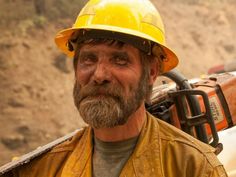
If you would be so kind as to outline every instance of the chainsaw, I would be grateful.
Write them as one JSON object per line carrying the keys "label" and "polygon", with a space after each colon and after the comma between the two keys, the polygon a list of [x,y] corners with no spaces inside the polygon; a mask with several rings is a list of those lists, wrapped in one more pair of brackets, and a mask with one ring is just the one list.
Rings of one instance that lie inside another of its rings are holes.
{"label": "chainsaw", "polygon": [[236,72],[231,72],[218,74],[214,74],[200,78],[188,80],[181,74],[178,71],[174,70],[163,75],[167,78],[171,80],[171,82],[164,81],[163,84],[154,87],[151,99],[146,105],[146,109],[155,116],[171,124],[205,143],[209,144],[217,149],[217,154],[221,152],[224,146],[219,141],[218,132],[222,130],[230,128],[236,125]]}

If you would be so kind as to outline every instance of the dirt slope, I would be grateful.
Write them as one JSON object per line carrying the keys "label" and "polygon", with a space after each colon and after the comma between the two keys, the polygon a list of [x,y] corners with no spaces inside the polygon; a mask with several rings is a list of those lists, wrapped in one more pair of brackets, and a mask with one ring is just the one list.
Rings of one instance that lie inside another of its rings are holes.
{"label": "dirt slope", "polygon": [[[72,89],[74,80],[71,60],[62,55],[55,46],[54,41],[54,37],[57,31],[71,25],[76,16],[75,12],[78,4],[75,0],[63,5],[74,9],[73,14],[66,14],[74,17],[72,18],[63,17],[56,6],[50,6],[54,9],[47,9],[46,15],[37,15],[30,0],[14,0],[8,1],[0,0],[0,27],[1,31],[0,40],[0,128],[0,164],[7,162],[14,156],[18,156],[69,132],[76,128],[83,126],[83,124],[73,105],[72,94]],[[189,78],[196,77],[206,73],[208,68],[214,65],[222,63],[236,58],[236,45],[235,41],[236,35],[235,31],[236,27],[236,12],[235,14],[236,3],[229,1],[196,1],[181,0],[177,1],[167,0],[153,0],[158,7],[165,23],[168,44],[176,52],[180,59],[180,64],[178,68],[181,72]],[[53,4],[53,0],[47,2]],[[67,2],[61,0],[57,2]]]}

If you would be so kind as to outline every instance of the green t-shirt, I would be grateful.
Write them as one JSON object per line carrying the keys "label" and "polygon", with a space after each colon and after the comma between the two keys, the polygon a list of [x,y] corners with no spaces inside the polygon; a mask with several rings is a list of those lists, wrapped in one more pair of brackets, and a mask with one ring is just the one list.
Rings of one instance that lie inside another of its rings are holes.
{"label": "green t-shirt", "polygon": [[132,153],[134,149],[138,139],[138,136],[124,141],[112,142],[104,142],[94,137],[94,144],[93,163],[93,177],[118,177],[120,174],[122,169]]}

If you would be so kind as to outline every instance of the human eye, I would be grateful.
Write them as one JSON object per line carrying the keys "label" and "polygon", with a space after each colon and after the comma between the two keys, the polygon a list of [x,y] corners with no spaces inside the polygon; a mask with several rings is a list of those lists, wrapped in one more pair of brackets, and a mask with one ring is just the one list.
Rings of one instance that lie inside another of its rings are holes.
{"label": "human eye", "polygon": [[92,64],[96,63],[97,59],[97,56],[95,54],[91,53],[81,53],[79,56],[78,61],[80,64],[85,65],[94,65]]}
{"label": "human eye", "polygon": [[120,66],[124,66],[128,65],[129,61],[129,58],[127,54],[125,53],[115,53],[112,58],[113,63]]}

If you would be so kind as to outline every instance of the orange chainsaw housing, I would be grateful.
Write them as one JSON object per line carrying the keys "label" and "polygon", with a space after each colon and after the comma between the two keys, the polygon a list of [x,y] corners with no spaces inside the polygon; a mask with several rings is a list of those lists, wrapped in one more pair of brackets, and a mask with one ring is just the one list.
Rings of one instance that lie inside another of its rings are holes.
{"label": "orange chainsaw housing", "polygon": [[[211,113],[217,131],[223,130],[234,126],[236,123],[236,73],[224,73],[222,74],[218,74],[212,75],[206,78],[200,79],[194,81],[190,81],[194,90],[199,90],[204,91],[207,95],[209,100]],[[171,114],[171,123],[176,127],[181,129],[181,119],[177,113],[178,112],[175,105],[170,106]],[[203,114],[206,110],[205,105],[201,96],[197,96]],[[212,134],[210,126],[206,123],[204,125],[209,136]],[[186,103],[187,110],[189,109]]]}
{"label": "orange chainsaw housing", "polygon": [[[223,73],[225,74],[218,74],[202,80],[194,84],[194,89],[196,89],[204,91],[208,96],[210,104],[211,112],[217,131],[218,131],[229,128],[235,125],[236,125],[236,76],[232,74],[228,73]],[[209,134],[212,134],[208,125],[206,125],[208,135]],[[202,110],[204,111],[204,105],[200,99],[200,101]]]}

